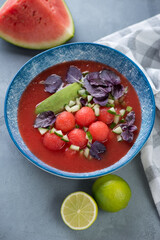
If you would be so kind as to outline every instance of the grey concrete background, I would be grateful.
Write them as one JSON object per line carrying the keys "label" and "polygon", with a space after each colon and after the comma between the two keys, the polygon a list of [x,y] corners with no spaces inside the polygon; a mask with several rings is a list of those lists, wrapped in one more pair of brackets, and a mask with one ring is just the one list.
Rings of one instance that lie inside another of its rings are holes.
{"label": "grey concrete background", "polygon": [[[0,141],[0,240],[42,240],[61,239],[70,240],[75,239],[79,240],[84,239],[101,240],[99,239],[116,240],[160,240],[160,224],[158,215],[154,205],[140,159],[140,154],[130,163],[116,173],[127,181],[131,187],[132,191],[132,198],[127,208],[117,213],[107,213],[100,210],[97,220],[92,227],[84,231],[71,231],[62,221],[60,215],[60,207],[63,200],[69,193],[80,190],[90,193],[93,180],[68,180],[57,177],[44,172],[33,165],[20,154],[12,142],[5,126],[3,115],[3,109],[5,94],[9,84],[12,79],[21,66],[28,60],[39,52],[16,47],[0,39]],[[69,42],[83,41],[92,42],[104,36],[145,19],[154,16],[160,12],[160,0],[154,0],[79,0],[66,0],[72,14],[75,24],[75,37]],[[0,7],[4,2],[4,0],[0,0]]]}

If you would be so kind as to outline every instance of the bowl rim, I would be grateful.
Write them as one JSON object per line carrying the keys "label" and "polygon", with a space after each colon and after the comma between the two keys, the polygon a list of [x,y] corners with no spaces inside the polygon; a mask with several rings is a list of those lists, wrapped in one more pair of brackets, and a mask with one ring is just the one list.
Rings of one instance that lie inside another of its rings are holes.
{"label": "bowl rim", "polygon": [[[156,110],[154,95],[150,84],[145,74],[138,65],[137,63],[136,63],[131,59],[123,53],[111,47],[101,44],[97,43],[85,42],[73,42],[75,43],[70,43],[61,45],[44,51],[38,54],[31,58],[20,68],[11,81],[6,92],[4,104],[4,117],[6,126],[9,134],[13,142],[22,155],[35,165],[41,169],[47,172],[61,177],[73,179],[85,179],[96,178],[113,172],[116,171],[124,166],[130,162],[140,151],[146,142],[150,135],[154,124],[155,118],[155,108]],[[109,49],[116,52],[132,63],[138,70],[142,75],[145,80],[147,85],[149,88],[151,94],[151,98],[153,105],[152,117],[152,121],[148,133],[143,141],[135,151],[133,155],[128,158],[129,159],[119,166],[114,167],[111,169],[107,169],[113,166],[115,165],[113,164],[108,167],[94,171],[90,172],[83,172],[81,173],[64,171],[57,168],[52,167],[45,163],[41,160],[39,161],[43,162],[43,166],[37,162],[33,160],[30,156],[28,156],[18,144],[12,133],[12,131],[10,127],[8,122],[7,111],[7,103],[10,89],[14,81],[19,73],[24,67],[35,59],[41,56],[42,55],[60,48],[65,47],[67,47],[73,45],[92,45],[101,47]]]}

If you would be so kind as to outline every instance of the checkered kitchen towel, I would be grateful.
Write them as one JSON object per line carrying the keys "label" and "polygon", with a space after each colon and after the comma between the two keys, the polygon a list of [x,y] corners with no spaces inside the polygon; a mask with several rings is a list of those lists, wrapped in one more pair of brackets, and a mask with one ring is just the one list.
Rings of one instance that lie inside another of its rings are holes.
{"label": "checkered kitchen towel", "polygon": [[131,26],[107,36],[97,41],[97,43],[103,44],[114,48],[122,52],[130,58],[139,65],[142,70],[149,80],[152,89],[155,96],[156,106],[156,118],[153,130],[147,142],[141,151],[141,158],[142,162],[149,184],[152,194],[155,203],[160,216],[160,14],[151,18]]}

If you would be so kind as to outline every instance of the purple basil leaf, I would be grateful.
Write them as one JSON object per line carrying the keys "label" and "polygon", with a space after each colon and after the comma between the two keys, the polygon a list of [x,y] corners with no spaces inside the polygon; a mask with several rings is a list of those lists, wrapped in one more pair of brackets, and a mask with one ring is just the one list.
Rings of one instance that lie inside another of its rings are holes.
{"label": "purple basil leaf", "polygon": [[94,158],[100,160],[101,160],[101,158],[99,154],[101,154],[105,152],[106,150],[106,146],[105,148],[104,144],[100,143],[99,141],[95,141],[91,146],[90,151],[90,155]]}
{"label": "purple basil leaf", "polygon": [[68,83],[80,82],[78,81],[81,80],[82,76],[82,74],[80,70],[80,69],[75,66],[70,66],[70,67],[67,73],[66,80]]}
{"label": "purple basil leaf", "polygon": [[133,125],[129,125],[131,126],[128,126],[128,130],[131,132],[133,132],[137,130],[137,126]]}
{"label": "purple basil leaf", "polygon": [[86,77],[86,78],[88,81],[93,80],[99,79],[99,72],[91,72],[87,74]]}
{"label": "purple basil leaf", "polygon": [[80,100],[81,105],[84,106],[86,105],[87,100],[81,97]]}
{"label": "purple basil leaf", "polygon": [[106,106],[106,105],[108,102],[108,97],[104,100],[99,100],[95,98],[93,98],[94,103],[99,104],[101,106]]}
{"label": "purple basil leaf", "polygon": [[94,97],[100,100],[101,100],[105,99],[108,95],[107,91],[103,88],[101,87],[95,87],[91,86],[87,79],[85,79],[84,82],[84,86],[89,93]]}
{"label": "purple basil leaf", "polygon": [[134,134],[127,129],[127,130],[122,132],[121,135],[124,141],[131,142],[133,141],[133,138]]}
{"label": "purple basil leaf", "polygon": [[56,118],[53,112],[51,111],[46,111],[48,112],[44,112],[37,115],[34,125],[34,128],[47,127],[53,125],[56,120]]}
{"label": "purple basil leaf", "polygon": [[110,93],[113,89],[113,86],[111,84],[107,84],[105,88],[104,88],[106,92]]}
{"label": "purple basil leaf", "polygon": [[102,80],[112,83],[113,85],[117,85],[120,84],[121,81],[119,76],[114,73],[113,71],[105,69],[106,70],[102,70],[99,75]]}
{"label": "purple basil leaf", "polygon": [[123,96],[124,92],[124,88],[123,85],[119,84],[118,85],[114,85],[114,87],[112,91],[112,95],[113,95],[115,99],[117,99]]}
{"label": "purple basil leaf", "polygon": [[91,79],[89,82],[91,85],[96,87],[97,86],[101,86],[106,87],[106,83],[102,80],[99,78],[97,79]]}
{"label": "purple basil leaf", "polygon": [[125,119],[127,123],[129,126],[134,124],[135,120],[135,113],[136,112],[132,111],[128,113]]}
{"label": "purple basil leaf", "polygon": [[92,96],[96,98],[98,100],[103,100],[107,98],[108,97],[108,93],[107,90],[101,87],[97,87],[96,89],[95,87],[95,90],[92,94]]}
{"label": "purple basil leaf", "polygon": [[128,129],[128,124],[126,123],[122,123],[123,124],[120,124],[121,129],[122,127],[122,131],[124,131]]}
{"label": "purple basil leaf", "polygon": [[55,93],[60,87],[62,83],[62,81],[61,77],[55,74],[53,74],[49,76],[44,82],[45,87],[45,91],[51,93]]}

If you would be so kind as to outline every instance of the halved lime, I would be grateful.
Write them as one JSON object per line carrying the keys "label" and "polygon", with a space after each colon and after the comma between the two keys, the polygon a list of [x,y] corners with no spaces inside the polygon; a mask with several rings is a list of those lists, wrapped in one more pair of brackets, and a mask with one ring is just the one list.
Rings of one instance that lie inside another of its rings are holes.
{"label": "halved lime", "polygon": [[84,192],[80,191],[78,192],[76,192],[72,193],[65,198],[62,204],[61,209],[61,215],[64,222],[67,226],[74,230],[82,230],[86,229],[91,226],[96,219],[98,214],[98,209],[97,205],[95,201],[91,196]]}

